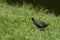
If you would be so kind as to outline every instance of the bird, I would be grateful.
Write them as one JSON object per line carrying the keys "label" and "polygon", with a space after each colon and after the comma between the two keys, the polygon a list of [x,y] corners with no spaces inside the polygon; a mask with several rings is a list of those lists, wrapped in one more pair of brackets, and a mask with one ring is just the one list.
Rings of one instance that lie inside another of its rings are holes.
{"label": "bird", "polygon": [[41,21],[39,21],[33,18],[30,18],[33,22],[38,28],[44,28],[48,26],[49,25]]}

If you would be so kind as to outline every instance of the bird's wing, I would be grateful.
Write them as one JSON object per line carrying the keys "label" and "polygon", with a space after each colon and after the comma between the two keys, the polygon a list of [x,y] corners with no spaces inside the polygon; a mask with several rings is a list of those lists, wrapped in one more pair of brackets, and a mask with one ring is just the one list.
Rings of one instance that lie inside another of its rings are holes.
{"label": "bird's wing", "polygon": [[43,27],[43,23],[39,21],[37,21],[37,25],[41,26],[42,27]]}
{"label": "bird's wing", "polygon": [[43,27],[42,23],[41,25],[40,23],[39,26]]}
{"label": "bird's wing", "polygon": [[44,27],[46,24],[47,26],[47,24],[41,21],[40,23],[39,21],[39,25],[42,27]]}

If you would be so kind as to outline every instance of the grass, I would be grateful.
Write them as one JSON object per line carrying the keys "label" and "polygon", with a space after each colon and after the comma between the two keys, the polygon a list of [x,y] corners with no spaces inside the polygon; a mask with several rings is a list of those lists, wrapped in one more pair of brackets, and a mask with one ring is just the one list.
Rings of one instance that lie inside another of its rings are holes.
{"label": "grass", "polygon": [[[19,7],[17,6],[11,6],[4,3],[0,3],[0,40],[60,40],[60,16],[56,17],[55,15],[54,17],[54,14],[47,13],[46,10],[44,12],[42,9],[38,11],[37,11],[34,9],[29,9],[29,7],[28,6],[24,4],[24,5]],[[41,30],[36,27],[32,22],[32,21],[29,20],[30,17],[34,17],[35,19],[43,21],[50,24],[49,26],[44,29],[46,30]]]}

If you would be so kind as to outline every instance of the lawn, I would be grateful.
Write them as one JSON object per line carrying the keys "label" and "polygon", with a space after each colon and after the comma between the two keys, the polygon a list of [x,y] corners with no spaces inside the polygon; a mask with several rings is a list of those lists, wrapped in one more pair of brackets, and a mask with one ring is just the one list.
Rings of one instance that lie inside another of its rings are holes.
{"label": "lawn", "polygon": [[[45,12],[47,11],[45,9],[44,12],[41,8],[39,11],[35,11],[37,10],[32,8],[33,9],[28,8],[30,7],[28,6],[24,4],[24,5],[19,7],[17,6],[12,6],[8,5],[5,3],[0,3],[0,40],[60,40],[60,16],[56,17],[54,14],[54,13]],[[34,17],[36,19],[40,21],[42,21],[49,24],[45,29],[46,30],[41,30],[35,26],[31,20],[29,20],[30,17]]]}

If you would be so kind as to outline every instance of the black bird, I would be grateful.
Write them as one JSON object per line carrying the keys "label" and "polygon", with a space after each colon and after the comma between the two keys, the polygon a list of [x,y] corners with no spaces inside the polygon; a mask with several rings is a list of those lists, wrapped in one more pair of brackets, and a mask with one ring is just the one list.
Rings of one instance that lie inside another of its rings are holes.
{"label": "black bird", "polygon": [[45,27],[49,25],[41,21],[36,20],[33,18],[31,18],[31,19],[35,25],[39,28],[45,28]]}

